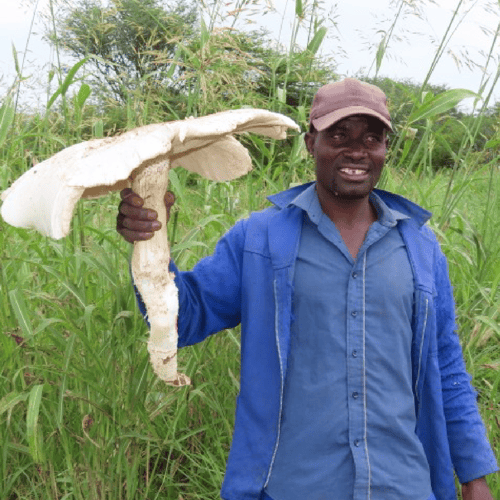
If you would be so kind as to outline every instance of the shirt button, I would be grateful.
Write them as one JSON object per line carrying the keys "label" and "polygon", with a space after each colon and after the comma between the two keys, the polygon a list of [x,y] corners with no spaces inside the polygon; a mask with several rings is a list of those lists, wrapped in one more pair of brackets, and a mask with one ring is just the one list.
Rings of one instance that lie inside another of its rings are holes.
{"label": "shirt button", "polygon": [[355,357],[357,357],[357,351],[355,350],[352,351],[352,356]]}
{"label": "shirt button", "polygon": [[358,275],[355,271],[354,273],[353,271],[352,276],[354,279],[357,278]]}
{"label": "shirt button", "polygon": [[357,311],[352,311],[352,313],[351,313],[353,317],[356,317],[357,315]]}
{"label": "shirt button", "polygon": [[358,392],[353,392],[352,395],[353,398],[356,399],[358,398]]}
{"label": "shirt button", "polygon": [[360,444],[359,440],[355,440],[354,443],[355,446],[358,447],[359,447],[359,443]]}

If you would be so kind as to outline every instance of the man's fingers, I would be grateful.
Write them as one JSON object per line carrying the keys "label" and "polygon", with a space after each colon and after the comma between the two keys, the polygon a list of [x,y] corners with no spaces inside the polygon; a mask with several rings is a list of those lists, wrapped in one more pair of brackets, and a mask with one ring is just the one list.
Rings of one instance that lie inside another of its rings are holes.
{"label": "man's fingers", "polygon": [[140,207],[144,204],[144,200],[138,195],[130,188],[124,188],[120,193],[121,199],[127,203],[136,207]]}
{"label": "man's fingers", "polygon": [[151,239],[154,235],[154,232],[161,228],[161,223],[156,220],[152,221],[136,220],[126,216],[120,213],[117,217],[117,231],[127,242],[132,243],[136,241],[142,241]]}
{"label": "man's fingers", "polygon": [[162,224],[156,220],[139,220],[133,219],[125,216],[121,214],[117,217],[117,227],[120,228],[131,229],[129,230],[140,232],[146,232],[151,233],[160,229]]}
{"label": "man's fingers", "polygon": [[[144,201],[130,188],[125,188],[120,193],[122,201],[120,202],[116,228],[118,233],[128,242],[133,243],[136,241],[142,241],[151,239],[156,231],[162,227],[161,223],[157,220],[158,216],[157,212],[151,209],[143,208]],[[169,219],[170,209],[175,201],[175,195],[171,192],[167,192],[164,197],[167,214],[167,220]]]}
{"label": "man's fingers", "polygon": [[[140,197],[130,188],[125,188],[120,193],[122,201],[119,206],[119,212],[131,218],[139,220],[155,220],[159,215],[153,210],[145,208],[141,208],[145,201]],[[167,214],[167,221],[169,218],[171,208],[175,202],[175,196],[173,192],[167,191],[165,194],[164,198]]]}
{"label": "man's fingers", "polygon": [[170,212],[171,208],[175,202],[175,196],[173,192],[169,191],[165,192],[164,200],[166,208],[167,218],[167,222],[170,218]]}
{"label": "man's fingers", "polygon": [[122,200],[128,197],[132,193],[134,193],[132,189],[130,188],[125,188],[120,191],[120,196]]}
{"label": "man's fingers", "polygon": [[127,242],[132,243],[136,241],[142,241],[151,239],[155,233],[143,232],[139,232],[128,230],[130,229],[122,228],[117,230],[117,231]]}
{"label": "man's fingers", "polygon": [[171,207],[175,202],[175,196],[173,192],[169,191],[168,190],[165,194],[164,198],[165,204],[166,206],[170,206]]}
{"label": "man's fingers", "polygon": [[129,218],[137,220],[147,220],[151,221],[157,219],[158,215],[154,210],[143,208],[139,208],[136,206],[132,206],[129,204],[129,200],[125,200],[120,203],[119,208],[119,213],[124,215]]}

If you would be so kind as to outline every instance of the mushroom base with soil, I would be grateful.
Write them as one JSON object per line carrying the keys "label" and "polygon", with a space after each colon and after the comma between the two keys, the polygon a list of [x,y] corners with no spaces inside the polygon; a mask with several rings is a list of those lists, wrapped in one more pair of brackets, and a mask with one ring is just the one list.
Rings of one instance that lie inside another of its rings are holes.
{"label": "mushroom base with soil", "polygon": [[175,275],[168,271],[170,259],[170,252],[166,226],[167,222],[164,195],[168,186],[168,171],[170,167],[169,160],[148,167],[137,173],[133,178],[132,189],[143,199],[146,206],[156,211],[162,227],[150,240],[135,242],[131,262],[132,276],[146,306],[148,320],[150,324],[150,335],[148,343],[148,349],[152,366],[159,378],[169,385],[182,386],[190,384],[190,379],[185,375],[177,372],[177,340],[178,292],[173,280]]}

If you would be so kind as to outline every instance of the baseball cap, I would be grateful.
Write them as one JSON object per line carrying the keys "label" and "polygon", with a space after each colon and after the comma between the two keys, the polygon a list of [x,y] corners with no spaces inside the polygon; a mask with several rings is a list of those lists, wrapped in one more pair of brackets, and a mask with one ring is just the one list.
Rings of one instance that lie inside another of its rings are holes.
{"label": "baseball cap", "polygon": [[344,80],[322,86],[315,94],[310,112],[310,120],[316,130],[320,131],[329,127],[338,121],[352,115],[363,114],[374,116],[383,122],[392,132],[391,118],[386,104],[387,98],[383,91],[379,88],[373,85],[351,78],[345,78]]}

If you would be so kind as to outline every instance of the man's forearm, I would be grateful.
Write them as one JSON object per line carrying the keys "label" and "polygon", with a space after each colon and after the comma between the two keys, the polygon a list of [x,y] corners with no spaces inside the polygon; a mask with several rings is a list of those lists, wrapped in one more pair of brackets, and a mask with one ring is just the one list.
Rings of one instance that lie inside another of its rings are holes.
{"label": "man's forearm", "polygon": [[462,494],[463,500],[494,500],[492,496],[488,486],[485,478],[481,477],[466,483],[462,483]]}

